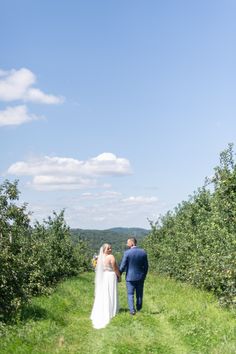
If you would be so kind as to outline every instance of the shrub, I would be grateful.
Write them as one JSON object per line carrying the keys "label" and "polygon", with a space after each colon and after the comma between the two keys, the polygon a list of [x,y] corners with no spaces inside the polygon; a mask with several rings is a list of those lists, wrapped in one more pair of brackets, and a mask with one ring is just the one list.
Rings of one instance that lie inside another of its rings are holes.
{"label": "shrub", "polygon": [[173,212],[169,212],[156,222],[151,223],[151,232],[145,241],[145,245],[150,255],[150,262],[151,266],[154,270],[193,284],[197,286],[214,292],[219,298],[221,303],[228,305],[236,305],[236,166],[233,159],[233,154],[232,143],[228,148],[220,154],[220,165],[215,168],[215,175],[210,181],[208,180],[204,187],[200,189],[187,201],[182,202]]}
{"label": "shrub", "polygon": [[58,214],[55,213],[41,224],[36,222],[34,226],[30,227],[29,213],[26,212],[26,203],[22,206],[17,206],[19,194],[16,181],[12,183],[6,180],[0,187],[0,293],[0,322],[13,318],[24,303],[28,301],[33,295],[49,293],[58,281],[67,277],[76,275],[80,272],[88,269],[90,260],[86,251],[86,244],[80,240],[78,245],[74,248],[71,238],[70,228],[66,225],[64,218],[64,210]]}

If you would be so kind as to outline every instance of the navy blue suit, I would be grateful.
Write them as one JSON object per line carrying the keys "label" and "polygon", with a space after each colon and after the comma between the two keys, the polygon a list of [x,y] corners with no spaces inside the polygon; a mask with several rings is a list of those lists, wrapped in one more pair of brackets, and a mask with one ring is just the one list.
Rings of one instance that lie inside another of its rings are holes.
{"label": "navy blue suit", "polygon": [[136,307],[137,311],[141,310],[142,306],[143,292],[144,281],[146,277],[148,270],[148,261],[146,252],[142,249],[134,246],[125,252],[120,266],[120,273],[126,272],[126,282],[128,297],[128,301],[130,312],[133,313],[135,312],[134,299],[134,292],[136,292]]}

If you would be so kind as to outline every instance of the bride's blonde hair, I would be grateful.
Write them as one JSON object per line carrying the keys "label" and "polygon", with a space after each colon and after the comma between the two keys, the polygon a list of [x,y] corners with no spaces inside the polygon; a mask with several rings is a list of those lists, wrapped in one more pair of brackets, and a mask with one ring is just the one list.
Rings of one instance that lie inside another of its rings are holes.
{"label": "bride's blonde hair", "polygon": [[109,243],[105,243],[102,245],[103,253],[105,253],[106,249],[109,247],[111,247],[111,244]]}

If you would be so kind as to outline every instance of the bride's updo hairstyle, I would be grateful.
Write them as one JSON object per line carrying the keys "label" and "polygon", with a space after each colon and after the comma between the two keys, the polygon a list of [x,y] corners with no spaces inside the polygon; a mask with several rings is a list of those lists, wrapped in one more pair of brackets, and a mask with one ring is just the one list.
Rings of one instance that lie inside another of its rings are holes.
{"label": "bride's updo hairstyle", "polygon": [[110,248],[111,246],[111,244],[107,243],[105,243],[102,245],[103,251],[104,254],[109,246]]}

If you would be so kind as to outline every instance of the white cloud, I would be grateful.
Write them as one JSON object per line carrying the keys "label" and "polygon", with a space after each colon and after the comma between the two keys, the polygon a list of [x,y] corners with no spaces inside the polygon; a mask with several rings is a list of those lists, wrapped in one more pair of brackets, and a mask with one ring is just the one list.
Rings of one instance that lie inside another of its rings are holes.
{"label": "white cloud", "polygon": [[107,190],[102,193],[94,193],[88,192],[82,193],[82,196],[83,200],[114,200],[120,197],[121,195],[121,193],[113,191],[107,191]]}
{"label": "white cloud", "polygon": [[56,190],[60,189],[61,190],[71,190],[76,189],[93,188],[97,186],[97,181],[91,178],[82,178],[74,176],[57,176],[43,175],[39,175],[41,176],[36,176],[34,177],[31,185],[37,190],[45,191]]}
{"label": "white cloud", "polygon": [[151,197],[137,196],[133,197],[135,196],[131,196],[122,200],[124,203],[131,204],[150,204],[155,203],[159,200],[155,197]]}
{"label": "white cloud", "polygon": [[30,160],[26,162],[22,161],[17,162],[10,166],[8,170],[9,174],[22,175],[41,175],[60,174],[64,175],[65,174],[75,174],[79,172],[80,166],[83,164],[80,161],[72,158],[54,157],[45,156],[43,157],[38,157]]}
{"label": "white cloud", "polygon": [[[44,189],[50,190],[51,189],[73,189],[97,187],[97,183],[95,178],[103,176],[119,176],[131,174],[130,162],[124,158],[119,158],[115,155],[111,153],[104,153],[86,161],[81,161],[73,158],[59,157],[51,157],[47,156],[34,158],[27,161],[20,161],[13,164],[9,167],[7,173],[10,174],[20,176],[34,176],[33,180],[30,185],[37,189],[43,190]],[[98,185],[102,188],[111,188],[110,184]]]}
{"label": "white cloud", "polygon": [[84,204],[84,209],[78,209],[82,202],[78,199],[77,201],[73,201],[66,207],[66,215],[69,219],[70,225],[74,227],[91,228],[91,224],[95,228],[103,229],[118,226],[126,226],[133,227],[131,226],[146,227],[146,228],[150,227],[148,219],[156,221],[158,217],[160,209],[160,205],[156,198],[156,202],[138,205],[134,204],[129,204],[123,203],[122,198],[117,198],[112,200],[108,199],[92,200],[86,204]]}
{"label": "white cloud", "polygon": [[90,173],[97,175],[123,175],[130,174],[131,172],[130,164],[128,160],[124,158],[117,158],[115,154],[109,153],[102,153],[96,157],[89,160],[84,164],[84,169],[87,173],[92,174]]}
{"label": "white cloud", "polygon": [[37,89],[32,88],[28,90],[25,95],[24,100],[34,102],[45,104],[56,104],[61,103],[63,102],[63,98],[54,96],[55,95],[49,95],[44,93],[38,89]]}
{"label": "white cloud", "polygon": [[0,77],[3,76],[7,75],[7,71],[5,71],[1,69],[0,70]]}
{"label": "white cloud", "polygon": [[[155,196],[145,197],[152,199],[154,203],[139,203],[141,204],[124,203],[125,196],[120,193],[113,191],[113,199],[106,191],[99,193],[77,193],[65,194],[58,199],[54,201],[53,206],[48,197],[35,206],[31,205],[31,210],[34,211],[34,218],[38,219],[40,217],[41,219],[45,218],[51,214],[53,209],[59,211],[65,208],[65,216],[66,220],[71,227],[104,229],[118,226],[122,226],[133,227],[131,226],[150,228],[149,221],[150,220],[156,221],[159,215],[160,209],[160,203]],[[43,206],[40,209],[40,205],[45,205],[45,211]],[[128,195],[126,199],[130,198]]]}
{"label": "white cloud", "polygon": [[19,125],[30,122],[30,121],[38,119],[42,119],[41,118],[35,115],[31,114],[28,113],[27,108],[25,105],[18,105],[20,106],[11,107],[7,107],[4,111],[0,111],[0,126]]}
{"label": "white cloud", "polygon": [[5,101],[11,101],[20,100],[46,104],[57,104],[63,102],[63,98],[49,94],[44,94],[41,90],[30,87],[36,83],[36,78],[35,74],[30,71],[30,69],[22,68],[18,70],[14,70],[6,71],[0,70],[0,100]]}
{"label": "white cloud", "polygon": [[[34,175],[43,174],[47,175],[54,174],[85,175],[89,176],[110,175],[126,175],[131,173],[130,163],[127,159],[123,158],[119,158],[115,155],[110,153],[105,153],[93,158],[86,161],[78,160],[73,158],[59,157],[52,157],[46,156],[39,158],[32,159],[26,162],[22,161],[15,163],[9,167],[8,171],[10,174],[27,175]],[[108,155],[111,157],[104,160],[100,157],[104,155]]]}

